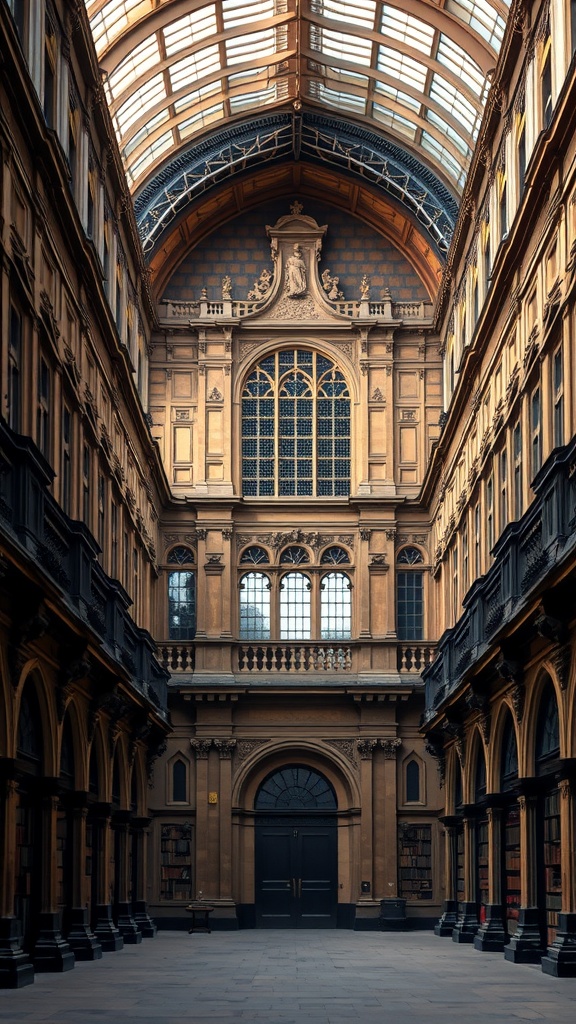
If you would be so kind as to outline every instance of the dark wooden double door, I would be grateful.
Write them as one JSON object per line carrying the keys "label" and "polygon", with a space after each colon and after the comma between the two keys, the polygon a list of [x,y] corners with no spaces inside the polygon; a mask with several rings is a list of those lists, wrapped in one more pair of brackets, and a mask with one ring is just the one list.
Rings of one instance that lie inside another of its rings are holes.
{"label": "dark wooden double door", "polygon": [[255,859],[256,873],[256,923],[258,927],[281,928],[330,928],[336,926],[337,897],[337,833],[335,817],[307,818],[289,816],[276,819],[267,818],[257,823]]}

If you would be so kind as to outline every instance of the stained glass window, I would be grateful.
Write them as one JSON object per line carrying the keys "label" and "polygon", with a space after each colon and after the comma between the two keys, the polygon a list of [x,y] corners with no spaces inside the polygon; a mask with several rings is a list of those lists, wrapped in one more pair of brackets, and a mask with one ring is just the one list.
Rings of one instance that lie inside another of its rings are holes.
{"label": "stained glass window", "polygon": [[282,579],[280,586],[280,639],[285,640],[306,640],[311,638],[311,585],[307,576],[299,572],[293,572],[285,575]]}
{"label": "stained glass window", "polygon": [[270,580],[264,573],[252,572],[243,576],[240,582],[240,638],[244,640],[261,640],[270,638]]}
{"label": "stained glass window", "polygon": [[326,574],[322,579],[320,590],[321,604],[321,640],[342,639],[349,639],[351,635],[351,590],[349,577],[345,573],[334,572]]}
{"label": "stained glass window", "polygon": [[244,496],[347,496],[350,491],[350,401],[349,390],[343,375],[333,362],[321,355],[307,350],[288,349],[264,358],[249,374],[242,394],[242,460],[243,492]]}

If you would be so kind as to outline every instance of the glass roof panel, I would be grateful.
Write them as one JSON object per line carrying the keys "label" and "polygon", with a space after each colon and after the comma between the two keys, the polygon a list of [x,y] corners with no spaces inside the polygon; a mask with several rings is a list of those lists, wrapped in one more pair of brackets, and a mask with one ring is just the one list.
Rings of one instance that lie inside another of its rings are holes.
{"label": "glass roof panel", "polygon": [[375,24],[376,4],[375,0],[311,0],[310,8],[313,13],[323,15],[328,19],[366,27],[371,29]]}
{"label": "glass roof panel", "polygon": [[427,55],[431,53],[435,32],[434,28],[417,18],[389,5],[384,4],[382,13],[381,30],[388,38],[397,40],[419,50]]}
{"label": "glass roof panel", "polygon": [[371,40],[341,32],[335,31],[312,24],[310,28],[310,43],[311,49],[319,51],[325,56],[332,59],[336,58],[361,64],[365,66],[370,66],[372,50],[372,44]]}
{"label": "glass roof panel", "polygon": [[165,27],[163,31],[164,44],[166,55],[170,57],[183,49],[212,35],[216,34],[217,30],[216,13],[215,4],[210,4],[203,10],[188,14]]}
{"label": "glass roof panel", "polygon": [[[197,134],[260,107],[291,109],[296,101],[309,101],[387,129],[447,182],[446,174],[461,185],[468,165],[472,141],[476,137],[488,88],[488,71],[494,67],[508,9],[507,0],[411,0],[406,11],[399,0],[222,0],[191,0],[189,7],[183,0],[85,0],[106,91],[125,164],[135,193],[156,172],[170,150]],[[452,159],[444,161],[443,148]]]}

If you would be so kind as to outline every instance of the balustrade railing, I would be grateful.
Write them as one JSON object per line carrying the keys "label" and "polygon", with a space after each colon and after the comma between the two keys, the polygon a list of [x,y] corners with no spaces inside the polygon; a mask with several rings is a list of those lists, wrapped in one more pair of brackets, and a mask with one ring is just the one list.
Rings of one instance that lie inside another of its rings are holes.
{"label": "balustrade railing", "polygon": [[159,659],[163,667],[172,673],[189,672],[193,672],[195,667],[195,649],[193,644],[189,643],[182,643],[170,642],[159,645],[158,652]]}
{"label": "balustrade railing", "polygon": [[[234,299],[210,300],[204,298],[199,300],[186,301],[174,300],[164,300],[160,306],[161,317],[166,320],[177,321],[188,321],[192,319],[221,318],[241,320],[260,311],[266,303],[266,299],[256,300],[238,300]],[[431,303],[420,301],[393,302],[389,299],[379,301],[359,300],[339,301],[329,303],[336,313],[353,319],[366,316],[390,319],[414,319],[431,317],[433,308]]]}
{"label": "balustrade railing", "polygon": [[403,674],[408,673],[420,673],[431,664],[434,658],[436,649],[434,644],[413,642],[399,644],[397,650],[397,663],[398,671]]}
{"label": "balustrade railing", "polygon": [[352,668],[352,650],[350,646],[333,644],[320,645],[280,644],[254,644],[241,645],[238,650],[238,672],[276,672],[291,673],[314,672],[350,672]]}

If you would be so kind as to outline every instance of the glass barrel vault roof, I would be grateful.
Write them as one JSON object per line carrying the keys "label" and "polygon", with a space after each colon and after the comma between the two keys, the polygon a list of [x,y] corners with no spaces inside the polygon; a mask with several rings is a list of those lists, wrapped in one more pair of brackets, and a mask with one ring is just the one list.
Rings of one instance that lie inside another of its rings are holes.
{"label": "glass barrel vault roof", "polygon": [[371,0],[195,0],[85,0],[106,92],[129,183],[135,194],[168,158],[230,120],[301,103],[309,109],[331,111],[381,130],[429,166],[458,194],[463,186],[509,9],[503,0],[403,0],[402,7]]}

